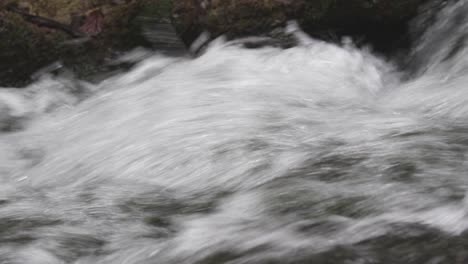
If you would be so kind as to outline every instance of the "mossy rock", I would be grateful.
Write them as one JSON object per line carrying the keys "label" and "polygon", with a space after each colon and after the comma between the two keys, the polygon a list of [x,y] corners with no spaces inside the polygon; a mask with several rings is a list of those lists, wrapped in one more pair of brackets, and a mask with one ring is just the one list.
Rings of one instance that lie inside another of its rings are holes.
{"label": "mossy rock", "polygon": [[[86,78],[106,70],[105,62],[124,52],[139,46],[150,47],[151,43],[146,40],[142,33],[145,21],[138,18],[143,16],[161,20],[170,17],[171,10],[170,1],[166,0],[119,0],[10,0],[1,3],[4,9],[0,9],[0,69],[0,87],[12,86],[21,87],[31,81],[30,76],[38,70],[56,61],[60,61],[80,78]],[[40,26],[29,20],[24,15],[4,8],[12,4],[18,10],[32,16],[36,16],[54,21],[79,32],[81,36],[74,36],[63,30],[48,27]],[[90,35],[80,31],[90,14],[97,11],[103,20],[94,23],[98,24],[96,34]],[[80,24],[76,25],[76,17],[80,17]]]}

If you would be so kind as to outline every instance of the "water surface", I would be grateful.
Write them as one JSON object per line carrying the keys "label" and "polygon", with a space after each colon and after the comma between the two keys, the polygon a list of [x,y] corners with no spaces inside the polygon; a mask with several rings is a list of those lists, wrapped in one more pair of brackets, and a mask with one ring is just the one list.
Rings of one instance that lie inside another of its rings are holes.
{"label": "water surface", "polygon": [[247,49],[237,44],[217,40],[198,58],[173,58],[155,54],[139,63],[130,71],[94,84],[58,77],[45,77],[23,90],[1,89],[0,97],[0,263],[155,263],[159,264],[338,263],[348,264],[403,263],[468,263],[468,202],[466,195],[468,184],[468,63],[467,58],[468,4],[460,1],[443,9],[409,54],[411,69],[402,70],[366,48],[357,48],[350,44],[336,45],[308,38],[298,31],[302,44],[288,49],[271,48]]}

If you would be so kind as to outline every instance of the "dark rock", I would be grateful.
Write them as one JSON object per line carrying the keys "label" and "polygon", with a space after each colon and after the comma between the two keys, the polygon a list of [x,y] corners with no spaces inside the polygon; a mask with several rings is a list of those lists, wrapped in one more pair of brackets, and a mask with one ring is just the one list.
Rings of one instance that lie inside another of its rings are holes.
{"label": "dark rock", "polygon": [[362,37],[365,41],[370,42],[379,49],[385,51],[404,44],[407,40],[406,27],[407,22],[416,14],[418,7],[424,0],[292,0],[184,0],[174,0],[174,19],[177,29],[185,43],[190,44],[204,31],[210,31],[212,38],[223,34],[230,38],[252,35],[257,35],[268,32],[275,28],[284,26],[288,20],[297,20],[302,29],[313,36],[328,40],[333,40],[338,36],[352,35],[357,38]]}

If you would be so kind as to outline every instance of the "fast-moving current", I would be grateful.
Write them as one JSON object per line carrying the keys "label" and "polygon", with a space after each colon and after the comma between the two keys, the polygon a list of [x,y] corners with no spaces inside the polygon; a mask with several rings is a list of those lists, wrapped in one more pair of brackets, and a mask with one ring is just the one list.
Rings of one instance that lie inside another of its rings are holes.
{"label": "fast-moving current", "polygon": [[233,42],[216,41],[198,58],[172,58],[154,54],[141,61],[130,71],[94,84],[58,77],[45,77],[23,89],[0,89],[0,263],[35,264],[77,263],[232,264],[281,264],[285,263],[338,264],[461,264],[468,263],[468,52],[468,2],[447,3],[437,16],[422,15],[415,25],[431,25],[420,35],[408,57],[409,65],[404,71],[365,48],[357,48],[348,42],[338,45],[311,39],[295,31],[302,44],[288,49],[271,48],[247,49]]}

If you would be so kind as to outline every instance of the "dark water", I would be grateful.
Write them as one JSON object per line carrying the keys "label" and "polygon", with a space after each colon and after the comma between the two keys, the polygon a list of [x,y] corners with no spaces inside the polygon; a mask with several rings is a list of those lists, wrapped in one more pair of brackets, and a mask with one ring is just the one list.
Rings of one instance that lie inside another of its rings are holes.
{"label": "dark water", "polygon": [[408,58],[411,70],[401,71],[390,62],[349,44],[339,46],[307,38],[303,33],[296,32],[303,44],[286,50],[274,48],[246,49],[232,43],[214,42],[203,55],[195,59],[153,56],[141,61],[132,71],[92,84],[61,78],[45,77],[25,89],[1,89],[0,97],[0,263],[151,263],[242,264],[259,263],[368,264],[389,263],[446,264],[468,263],[468,201],[465,197],[468,186],[468,44],[468,2],[460,1],[447,4],[430,22],[422,18],[414,25],[432,24],[420,37]]}

